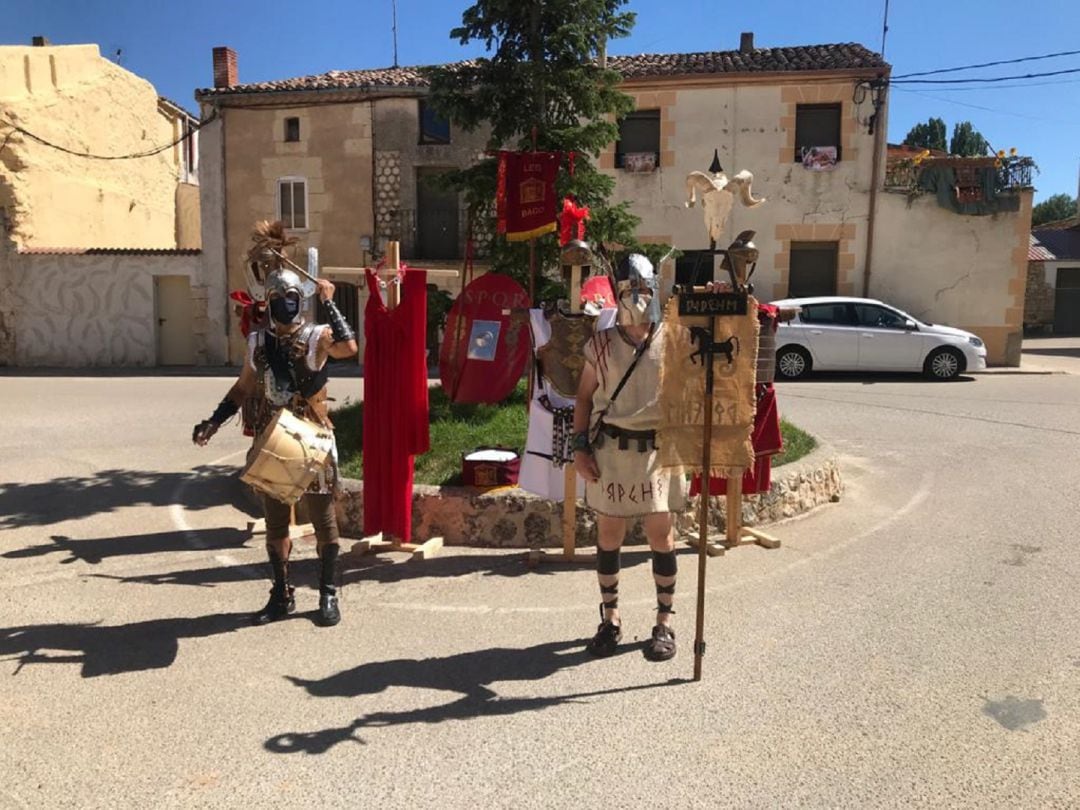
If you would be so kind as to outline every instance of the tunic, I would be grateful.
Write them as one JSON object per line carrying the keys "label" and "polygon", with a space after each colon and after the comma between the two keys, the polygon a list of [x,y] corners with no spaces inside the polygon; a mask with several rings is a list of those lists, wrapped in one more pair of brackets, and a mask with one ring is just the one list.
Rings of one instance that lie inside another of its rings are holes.
{"label": "tunic", "polygon": [[381,532],[407,543],[411,540],[414,455],[430,450],[426,353],[426,274],[421,270],[408,270],[403,274],[400,305],[391,310],[384,303],[377,274],[367,270],[369,297],[365,312],[363,451],[364,501],[364,535],[373,535]]}
{"label": "tunic", "polygon": [[[619,326],[598,332],[585,347],[586,360],[596,368],[598,387],[593,396],[592,425],[593,429],[603,413],[603,423],[620,428],[637,431],[655,430],[659,417],[659,372],[666,330],[662,324],[657,327],[649,346],[612,404],[611,398],[633,360],[636,347]],[[604,436],[599,443],[594,441],[594,451],[600,474],[599,481],[586,483],[586,501],[597,513],[618,517],[631,517],[684,510],[686,502],[686,482],[680,470],[668,470],[660,467],[655,445],[641,453],[633,440],[627,449],[619,450],[619,440]]]}

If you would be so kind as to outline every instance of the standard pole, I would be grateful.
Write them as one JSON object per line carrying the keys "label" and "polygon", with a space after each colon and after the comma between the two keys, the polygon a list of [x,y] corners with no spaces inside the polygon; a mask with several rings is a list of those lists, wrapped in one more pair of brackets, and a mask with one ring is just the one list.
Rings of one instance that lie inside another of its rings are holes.
{"label": "standard pole", "polygon": [[698,585],[696,615],[696,630],[694,648],[694,664],[693,681],[700,681],[702,672],[702,659],[705,647],[704,636],[705,596],[710,477],[711,461],[711,443],[713,423],[713,363],[712,346],[715,335],[715,317],[709,317],[709,347],[704,353],[703,361],[705,365],[705,413],[704,417],[700,505],[699,522],[698,567]]}

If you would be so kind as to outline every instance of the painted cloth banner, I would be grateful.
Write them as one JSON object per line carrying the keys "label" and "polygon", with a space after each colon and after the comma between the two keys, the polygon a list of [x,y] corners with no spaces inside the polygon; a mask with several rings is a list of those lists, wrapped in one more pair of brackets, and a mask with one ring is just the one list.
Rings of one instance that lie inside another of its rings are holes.
{"label": "painted cloth banner", "polygon": [[[668,300],[664,318],[667,332],[661,363],[660,396],[660,417],[657,434],[660,463],[665,467],[682,467],[689,471],[701,471],[704,434],[705,371],[704,358],[709,339],[707,318],[698,316],[679,316],[677,294]],[[717,317],[712,345],[714,369],[713,418],[711,452],[711,475],[728,478],[742,475],[754,462],[755,455],[751,440],[755,413],[755,377],[758,329],[757,302],[750,296],[747,315]]]}
{"label": "painted cloth banner", "polygon": [[500,151],[499,156],[496,207],[498,232],[505,235],[508,241],[524,241],[555,231],[557,226],[557,203],[555,191],[555,182],[562,154],[558,152],[518,152]]}

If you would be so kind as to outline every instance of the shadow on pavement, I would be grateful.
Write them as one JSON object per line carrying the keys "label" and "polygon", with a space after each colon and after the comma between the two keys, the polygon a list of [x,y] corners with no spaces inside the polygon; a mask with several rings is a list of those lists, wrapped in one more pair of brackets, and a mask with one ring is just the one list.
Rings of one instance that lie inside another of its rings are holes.
{"label": "shadow on pavement", "polygon": [[[383,584],[423,578],[449,578],[469,575],[481,572],[483,576],[517,577],[526,576],[548,576],[567,571],[595,570],[595,561],[569,564],[552,562],[544,562],[532,569],[526,563],[527,549],[488,554],[447,554],[427,560],[415,561],[405,558],[396,560],[389,556],[373,554],[363,555],[348,553],[342,555],[343,582],[347,584],[368,581],[378,582]],[[628,568],[651,561],[651,553],[647,545],[623,547],[621,558],[623,568]],[[683,553],[695,553],[685,548],[678,550]],[[342,541],[347,546],[349,541]]]}
{"label": "shadow on pavement", "polygon": [[[356,735],[359,729],[417,723],[435,723],[540,710],[593,697],[688,683],[685,679],[572,694],[522,698],[502,698],[488,686],[498,681],[540,681],[561,670],[595,660],[584,651],[584,639],[548,643],[522,649],[496,648],[463,653],[442,658],[402,659],[364,664],[321,680],[311,681],[293,677],[287,678],[315,697],[354,697],[377,694],[397,685],[460,693],[459,699],[442,705],[398,712],[376,712],[358,717],[348,725],[311,732],[295,732],[278,735],[265,742],[265,748],[274,753],[323,753],[341,742],[366,742]],[[625,645],[617,655],[640,649],[642,645]]]}
{"label": "shadow on pavement", "polygon": [[235,467],[224,465],[202,465],[189,472],[159,472],[117,469],[98,471],[92,475],[80,477],[62,477],[36,483],[0,483],[0,529],[47,525],[109,512],[128,506],[167,506],[174,504],[178,487],[185,485],[184,504],[185,509],[200,510],[228,504],[248,514],[252,514],[251,500],[244,495]]}
{"label": "shadow on pavement", "polygon": [[6,552],[0,556],[11,559],[34,557],[57,553],[68,554],[66,558],[59,560],[60,564],[68,564],[80,561],[93,565],[99,564],[105,559],[114,557],[198,550],[221,550],[241,548],[252,536],[252,531],[233,528],[220,528],[200,531],[178,531],[88,539],[73,539],[67,536],[53,535],[52,542]]}
{"label": "shadow on pavement", "polygon": [[1051,348],[1049,347],[1029,348],[1026,344],[1023,349],[1023,354],[1080,358],[1080,346],[1074,347],[1061,347]]}
{"label": "shadow on pavement", "polygon": [[[176,658],[180,639],[204,637],[232,632],[250,624],[250,614],[214,614],[200,617],[182,617],[151,620],[116,626],[105,626],[98,624],[55,624],[0,628],[0,655],[19,661],[15,675],[27,664],[78,663],[82,665],[81,676],[86,678],[170,667]],[[71,651],[67,656],[56,651]]]}
{"label": "shadow on pavement", "polygon": [[898,372],[894,373],[880,372],[871,373],[863,372],[829,372],[815,372],[804,378],[797,380],[777,380],[777,385],[783,386],[792,385],[803,385],[816,383],[836,383],[840,382],[855,383],[863,385],[871,385],[879,383],[900,383],[930,385],[936,386],[957,383],[970,383],[976,381],[975,377],[963,373],[951,381],[932,380],[924,377],[917,373]]}

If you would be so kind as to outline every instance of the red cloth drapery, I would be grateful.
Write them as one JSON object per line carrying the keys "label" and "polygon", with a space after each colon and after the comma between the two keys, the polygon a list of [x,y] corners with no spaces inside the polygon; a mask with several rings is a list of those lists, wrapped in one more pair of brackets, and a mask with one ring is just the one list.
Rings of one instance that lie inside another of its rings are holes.
{"label": "red cloth drapery", "polygon": [[557,205],[555,183],[561,158],[560,152],[522,152],[500,151],[499,156],[496,204],[498,232],[504,234],[508,241],[524,241],[556,231]]}

